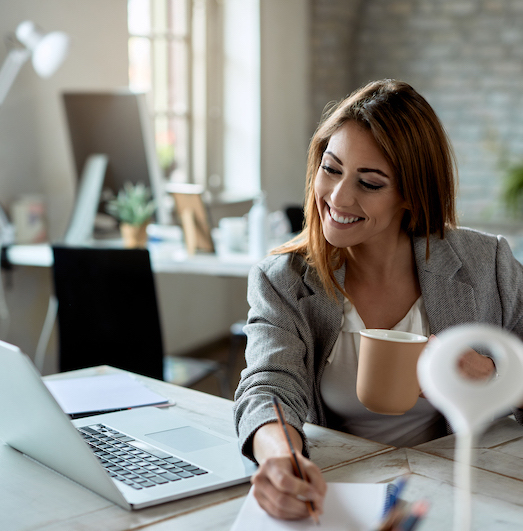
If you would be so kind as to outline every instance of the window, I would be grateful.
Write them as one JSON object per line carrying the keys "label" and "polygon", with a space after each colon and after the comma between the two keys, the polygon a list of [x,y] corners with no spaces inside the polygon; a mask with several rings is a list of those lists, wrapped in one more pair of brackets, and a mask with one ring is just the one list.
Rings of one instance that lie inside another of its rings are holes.
{"label": "window", "polygon": [[190,33],[191,19],[190,0],[128,0],[129,56],[129,83],[131,91],[146,92],[149,98],[148,104],[153,116],[156,145],[160,164],[166,177],[172,180],[185,182],[190,179],[191,171],[190,166],[191,100],[190,84],[191,76],[191,37]]}
{"label": "window", "polygon": [[255,195],[260,187],[260,123],[259,0],[128,0],[129,52],[129,78],[131,90],[147,92],[154,120],[157,151],[161,165],[167,178],[176,182],[190,182],[200,184],[212,192],[231,192],[235,195]]}

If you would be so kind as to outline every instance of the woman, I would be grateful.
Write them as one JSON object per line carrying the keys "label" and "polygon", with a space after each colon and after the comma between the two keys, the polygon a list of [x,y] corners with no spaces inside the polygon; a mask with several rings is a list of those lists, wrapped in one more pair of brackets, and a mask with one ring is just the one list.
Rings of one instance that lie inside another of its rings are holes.
{"label": "woman", "polygon": [[[443,417],[423,398],[405,415],[392,417],[371,413],[360,404],[354,392],[360,329],[367,328],[393,328],[425,335],[436,335],[448,327],[467,322],[486,322],[501,326],[523,338],[523,270],[503,238],[456,228],[454,158],[446,135],[430,104],[408,84],[390,79],[368,84],[344,100],[322,123],[312,139],[309,151],[304,231],[298,238],[253,268],[249,278],[249,318],[245,331],[248,338],[245,369],[236,393],[235,414],[243,452],[261,465],[253,479],[254,493],[261,506],[273,516],[290,519],[308,516],[305,500],[313,500],[321,512],[326,486],[318,468],[309,459],[303,423],[308,421],[395,446],[411,446],[447,434]],[[309,479],[308,483],[295,478],[272,407],[272,394],[280,398],[301,463]],[[462,372],[473,378],[487,378],[496,371],[492,360],[471,350],[461,361]],[[523,420],[523,411],[517,410],[518,420]]]}

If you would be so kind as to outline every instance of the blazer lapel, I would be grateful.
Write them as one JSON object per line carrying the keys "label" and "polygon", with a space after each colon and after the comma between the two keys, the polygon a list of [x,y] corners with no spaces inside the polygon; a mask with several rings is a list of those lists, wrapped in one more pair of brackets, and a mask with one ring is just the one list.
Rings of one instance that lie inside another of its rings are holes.
{"label": "blazer lapel", "polygon": [[426,238],[419,237],[414,239],[414,250],[422,296],[429,320],[430,331],[435,334],[449,327],[473,321],[477,319],[477,310],[475,293],[471,285],[456,278],[462,266],[462,262],[451,247],[447,240],[432,237],[430,241],[430,258],[426,262]]}
{"label": "blazer lapel", "polygon": [[[338,290],[336,293],[336,300],[327,295],[314,268],[307,266],[303,280],[309,291],[309,295],[301,298],[298,302],[298,307],[301,314],[305,316],[310,327],[311,335],[311,340],[316,343],[315,347],[321,347],[321,356],[315,356],[316,368],[323,367],[323,359],[326,359],[330,353],[340,331],[343,307],[343,295]],[[345,265],[334,273],[339,285],[343,285],[345,274]]]}

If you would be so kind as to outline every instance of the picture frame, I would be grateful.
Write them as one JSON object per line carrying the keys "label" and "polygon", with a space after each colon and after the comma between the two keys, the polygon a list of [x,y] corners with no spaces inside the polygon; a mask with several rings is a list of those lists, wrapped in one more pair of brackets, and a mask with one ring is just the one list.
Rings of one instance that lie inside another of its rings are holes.
{"label": "picture frame", "polygon": [[176,212],[181,223],[183,231],[188,254],[192,255],[198,252],[215,253],[215,248],[211,233],[211,227],[206,206],[203,200],[203,189],[201,186],[189,184],[177,184],[169,183],[167,191],[173,196]]}

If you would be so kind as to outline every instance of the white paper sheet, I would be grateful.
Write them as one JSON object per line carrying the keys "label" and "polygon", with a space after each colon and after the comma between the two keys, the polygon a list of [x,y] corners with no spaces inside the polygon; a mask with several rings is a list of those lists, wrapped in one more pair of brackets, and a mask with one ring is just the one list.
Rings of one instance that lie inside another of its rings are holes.
{"label": "white paper sheet", "polygon": [[126,374],[112,374],[87,377],[50,380],[44,382],[65,413],[72,415],[77,415],[94,412],[105,412],[149,405],[168,404],[168,399],[154,392],[130,375]]}
{"label": "white paper sheet", "polygon": [[286,521],[273,518],[261,509],[253,495],[251,489],[240,511],[231,531],[294,531],[348,531],[370,531],[376,528],[382,518],[385,505],[388,484],[334,483],[329,483],[324,505],[324,512],[320,517],[320,527],[310,518],[298,521]]}

